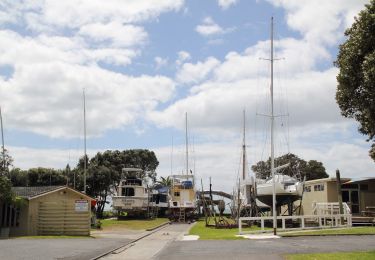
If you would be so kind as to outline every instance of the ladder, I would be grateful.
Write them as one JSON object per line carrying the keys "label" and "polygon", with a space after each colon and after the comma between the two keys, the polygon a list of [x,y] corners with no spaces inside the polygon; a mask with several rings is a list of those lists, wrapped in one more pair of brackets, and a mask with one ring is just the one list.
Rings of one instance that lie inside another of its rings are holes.
{"label": "ladder", "polygon": [[180,208],[178,222],[185,222],[185,209],[184,208]]}

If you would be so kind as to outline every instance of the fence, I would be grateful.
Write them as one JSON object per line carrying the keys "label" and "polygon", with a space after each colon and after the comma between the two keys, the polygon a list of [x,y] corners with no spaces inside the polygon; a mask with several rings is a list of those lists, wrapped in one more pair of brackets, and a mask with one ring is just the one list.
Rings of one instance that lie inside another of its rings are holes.
{"label": "fence", "polygon": [[[281,230],[287,230],[310,229],[322,228],[343,227],[352,227],[352,214],[323,214],[321,215],[312,215],[290,216],[277,216],[277,220],[281,220]],[[254,221],[260,222],[261,226],[261,230],[257,232],[266,232],[264,222],[269,221],[273,223],[273,216],[267,217],[243,217],[239,218],[238,226],[239,228],[239,234],[249,233],[249,231],[244,232],[241,224],[245,221]],[[290,220],[294,223],[299,223],[301,226],[294,228],[286,228],[286,220]]]}

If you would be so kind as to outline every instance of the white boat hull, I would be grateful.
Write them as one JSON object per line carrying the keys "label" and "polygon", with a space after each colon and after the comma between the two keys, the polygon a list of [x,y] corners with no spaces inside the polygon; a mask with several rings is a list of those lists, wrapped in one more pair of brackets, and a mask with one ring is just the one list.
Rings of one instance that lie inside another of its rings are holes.
{"label": "white boat hull", "polygon": [[148,198],[146,197],[137,197],[131,196],[133,197],[125,196],[114,196],[113,199],[113,208],[117,210],[128,211],[136,211],[147,210],[148,204]]}
{"label": "white boat hull", "polygon": [[[294,184],[286,184],[279,182],[275,182],[276,205],[279,206],[284,205],[300,199],[303,193],[303,183],[297,182]],[[268,206],[272,206],[273,186],[272,182],[265,183],[261,183],[257,185],[257,199]]]}

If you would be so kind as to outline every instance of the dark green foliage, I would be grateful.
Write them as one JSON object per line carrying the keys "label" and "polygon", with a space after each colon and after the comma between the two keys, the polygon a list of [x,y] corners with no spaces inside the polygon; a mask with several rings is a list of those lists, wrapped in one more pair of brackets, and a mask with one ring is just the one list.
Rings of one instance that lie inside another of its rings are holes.
{"label": "dark green foliage", "polygon": [[[11,167],[13,162],[13,158],[9,155],[9,153],[7,149],[4,149],[4,156],[1,149],[0,158],[0,175],[3,174],[7,174],[9,167]],[[5,159],[5,164],[4,161],[4,157]]]}
{"label": "dark green foliage", "polygon": [[7,177],[3,176],[0,176],[0,202],[4,202],[9,203],[13,201],[14,197],[12,193],[11,188],[12,186],[10,181]]}
{"label": "dark green foliage", "polygon": [[22,170],[18,168],[14,168],[9,171],[9,177],[11,181],[13,186],[19,186],[21,187],[28,186],[29,182],[29,180],[28,171]]}
{"label": "dark green foliage", "polygon": [[32,168],[28,170],[22,170],[18,168],[14,168],[9,171],[9,176],[13,186],[51,186],[66,185],[66,177],[63,170],[58,170],[50,168],[45,168],[40,167],[36,168]]}
{"label": "dark green foliage", "polygon": [[[289,176],[296,176],[296,175],[302,179],[306,177],[306,180],[325,178],[329,177],[322,163],[315,160],[306,161],[293,154],[289,153],[275,159],[275,166],[278,166],[290,163],[290,166],[282,170],[282,173]],[[256,174],[258,178],[265,179],[270,177],[271,159],[270,161],[270,157],[267,162],[263,161],[259,161],[257,164],[252,166],[251,168]]]}
{"label": "dark green foliage", "polygon": [[50,186],[65,185],[66,183],[66,179],[64,175],[62,170],[54,170],[56,169],[37,167],[39,168],[33,168],[28,170],[29,181],[28,186]]}
{"label": "dark green foliage", "polygon": [[[144,170],[144,175],[150,177],[154,182],[156,178],[156,174],[155,170],[159,163],[154,152],[144,149],[135,149],[131,150],[126,150],[122,151],[114,150],[115,151],[108,150],[103,153],[99,152],[87,162],[87,194],[98,199],[97,216],[101,219],[104,207],[107,202],[107,196],[114,193],[121,179],[122,169],[125,168],[140,168]],[[83,165],[84,161],[82,156],[76,168],[74,169],[79,177],[79,187],[83,187]],[[69,177],[69,183],[71,183],[71,179]]]}
{"label": "dark green foliage", "polygon": [[[335,65],[340,69],[337,78],[338,83],[336,95],[336,100],[341,110],[343,116],[356,119],[360,124],[359,129],[360,133],[368,136],[368,141],[374,140],[375,136],[375,32],[375,0],[371,0],[355,19],[353,26],[345,31],[345,35],[348,39],[340,46],[338,56]],[[375,149],[373,145],[369,155],[375,160]]]}

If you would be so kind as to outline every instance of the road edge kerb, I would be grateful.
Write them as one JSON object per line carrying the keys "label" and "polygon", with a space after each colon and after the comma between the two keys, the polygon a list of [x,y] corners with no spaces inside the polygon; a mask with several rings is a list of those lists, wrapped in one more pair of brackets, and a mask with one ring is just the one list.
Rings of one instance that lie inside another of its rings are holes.
{"label": "road edge kerb", "polygon": [[171,221],[167,221],[169,222],[166,222],[154,227],[146,229],[146,231],[152,231],[156,229],[164,226],[167,225],[171,224]]}

